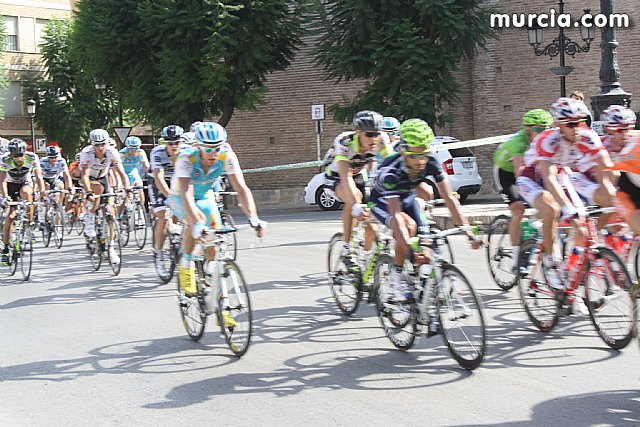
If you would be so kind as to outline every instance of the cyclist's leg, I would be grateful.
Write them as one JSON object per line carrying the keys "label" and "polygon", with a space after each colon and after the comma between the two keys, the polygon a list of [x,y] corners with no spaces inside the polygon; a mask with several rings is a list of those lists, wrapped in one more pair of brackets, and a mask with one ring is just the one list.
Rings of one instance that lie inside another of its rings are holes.
{"label": "cyclist's leg", "polygon": [[[204,216],[206,225],[215,229],[218,229],[222,227],[222,222],[215,195],[211,190],[205,194],[205,198],[203,199],[196,200],[196,205],[201,214]],[[216,251],[216,246],[211,246],[206,249],[207,260],[211,261],[215,259]]]}
{"label": "cyclist's leg", "polygon": [[163,247],[165,238],[167,219],[169,212],[169,208],[165,204],[166,198],[159,190],[152,180],[148,187],[148,193],[150,205],[154,216],[156,219],[156,223],[154,231],[155,251],[161,251]]}
{"label": "cyclist's leg", "polygon": [[353,205],[346,202],[348,193],[352,193],[355,199],[355,203],[362,203],[362,195],[356,187],[352,187],[349,182],[344,182],[338,178],[336,178],[335,192],[344,204],[342,214],[344,239],[345,243],[349,243],[354,225],[354,218],[351,216]]}
{"label": "cyclist's leg", "polygon": [[553,244],[555,240],[555,236],[557,225],[556,219],[560,213],[560,207],[551,194],[547,191],[538,183],[528,177],[521,176],[516,179],[517,188],[523,200],[528,204],[538,210],[540,216],[543,222],[543,230],[544,250],[547,255],[552,255],[553,251]]}
{"label": "cyclist's leg", "polygon": [[[20,194],[20,199],[28,202],[32,202],[33,200],[33,189],[30,183],[24,183],[20,189],[19,196]],[[28,217],[30,222],[33,221],[33,218],[35,210],[35,206],[31,206],[29,211],[29,215]]]}

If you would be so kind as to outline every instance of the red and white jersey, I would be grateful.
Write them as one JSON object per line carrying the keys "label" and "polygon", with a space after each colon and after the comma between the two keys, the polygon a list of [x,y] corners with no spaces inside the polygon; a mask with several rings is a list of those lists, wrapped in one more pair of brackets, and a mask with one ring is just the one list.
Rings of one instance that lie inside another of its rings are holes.
{"label": "red and white jersey", "polygon": [[595,166],[595,159],[599,157],[605,149],[603,144],[600,138],[596,132],[588,128],[584,128],[579,131],[576,142],[572,143],[564,139],[559,129],[552,129],[546,130],[538,135],[533,141],[529,149],[524,156],[524,163],[526,168],[531,168],[536,167],[539,162],[545,160],[558,167],[568,167],[577,172],[586,173]]}

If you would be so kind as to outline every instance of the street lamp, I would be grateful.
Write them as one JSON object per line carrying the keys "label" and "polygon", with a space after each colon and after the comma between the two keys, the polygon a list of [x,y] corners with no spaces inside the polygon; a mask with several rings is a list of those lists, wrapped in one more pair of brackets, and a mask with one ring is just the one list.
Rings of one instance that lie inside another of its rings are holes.
{"label": "street lamp", "polygon": [[29,99],[26,103],[27,114],[29,115],[30,119],[31,134],[32,148],[35,152],[36,149],[35,142],[35,130],[34,121],[36,110],[36,101],[32,99]]}
{"label": "street lamp", "polygon": [[[628,93],[623,90],[619,81],[620,77],[620,69],[618,65],[616,51],[618,44],[616,37],[615,27],[610,26],[602,28],[601,41],[600,45],[601,49],[601,66],[599,72],[600,85],[601,89],[599,93],[591,96],[591,103],[595,120],[599,120],[600,114],[607,108],[612,105],[623,105],[629,107],[631,103],[631,98],[632,94]],[[607,16],[612,16],[614,13],[614,4],[613,0],[600,0],[601,13]]]}
{"label": "street lamp", "polygon": [[[533,26],[528,28],[528,42],[534,49],[535,56],[548,56],[551,60],[557,56],[560,56],[560,66],[549,69],[561,78],[561,96],[566,97],[566,76],[573,71],[573,67],[566,66],[565,61],[565,54],[574,57],[576,53],[587,53],[590,49],[590,45],[595,37],[595,29],[592,22],[591,27],[581,26],[580,29],[581,37],[585,44],[581,45],[571,40],[564,32],[564,28],[560,26],[559,35],[552,42],[542,48],[540,47],[543,37],[543,29],[536,20]],[[564,14],[564,0],[559,0],[559,14]],[[590,9],[584,9],[585,15],[590,13]]]}

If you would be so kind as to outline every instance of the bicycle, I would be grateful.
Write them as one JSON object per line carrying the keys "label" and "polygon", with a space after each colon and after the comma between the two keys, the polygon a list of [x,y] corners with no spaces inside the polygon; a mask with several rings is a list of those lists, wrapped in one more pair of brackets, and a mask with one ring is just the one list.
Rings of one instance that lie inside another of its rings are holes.
{"label": "bicycle", "polygon": [[368,302],[373,302],[376,293],[372,290],[375,267],[380,256],[391,253],[391,243],[394,239],[383,230],[378,233],[372,247],[372,253],[367,261],[364,249],[364,226],[369,223],[376,222],[373,218],[372,220],[359,221],[357,226],[353,228],[350,243],[350,252],[358,261],[358,272],[350,272],[344,263],[341,253],[344,243],[343,233],[339,232],[333,235],[329,242],[328,261],[328,271],[329,283],[333,297],[340,311],[346,315],[350,315],[354,313],[363,297],[364,292],[368,293]]}
{"label": "bicycle", "polygon": [[[95,219],[95,225],[96,237],[86,237],[86,247],[88,251],[91,264],[95,271],[99,271],[102,263],[103,259],[107,260],[115,276],[120,273],[122,262],[121,244],[119,237],[119,226],[113,214],[115,193],[106,193],[93,196],[100,198],[100,204]],[[111,257],[111,247],[115,252],[115,257]]]}
{"label": "bicycle", "polygon": [[[232,215],[226,211],[224,201],[222,197],[218,203],[218,206],[221,217],[223,228],[231,228],[236,229],[236,223]],[[224,235],[227,240],[227,250],[229,254],[231,259],[236,260],[237,258],[237,233],[229,233]],[[237,192],[222,191],[217,193],[220,197],[229,196],[236,196]]]}
{"label": "bicycle", "polygon": [[[223,335],[227,344],[233,353],[239,357],[245,354],[249,347],[252,330],[252,316],[249,290],[238,264],[230,258],[226,248],[226,240],[223,235],[236,232],[235,228],[215,230],[210,229],[205,242],[197,244],[193,254],[195,265],[197,292],[194,296],[187,296],[178,284],[178,301],[181,315],[185,329],[190,338],[197,341],[202,337],[208,316],[215,313]],[[217,247],[215,260],[207,262],[203,253],[203,247]]]}
{"label": "bicycle", "polygon": [[14,223],[14,227],[11,233],[9,243],[9,275],[12,276],[16,273],[19,262],[24,281],[28,281],[30,277],[32,269],[33,249],[33,230],[30,222],[28,218],[27,207],[32,206],[42,206],[42,202],[29,202],[20,201],[16,202],[9,202],[7,206],[16,208],[16,217]]}
{"label": "bicycle", "polygon": [[75,227],[77,235],[82,235],[84,228],[84,224],[81,218],[78,217],[83,206],[82,193],[82,187],[72,187],[73,194],[70,200],[67,200],[65,207],[65,230],[67,235],[70,235]]}
{"label": "bicycle", "polygon": [[[143,249],[146,244],[148,219],[148,215],[140,199],[139,190],[144,188],[141,186],[134,186],[125,190],[127,194],[124,198],[124,208],[119,220],[120,224],[120,238],[122,246],[126,247],[129,243],[131,230],[133,230],[136,246],[139,250]],[[128,194],[132,194],[133,201],[130,200]]]}
{"label": "bicycle", "polygon": [[[173,277],[177,265],[179,261],[181,244],[182,240],[181,235],[182,231],[182,227],[181,223],[175,224],[170,216],[167,220],[166,232],[164,234],[164,240],[162,243],[162,256],[164,271],[159,271],[156,264],[156,272],[163,283],[169,283]],[[155,236],[155,228],[157,225],[157,220],[155,216],[152,219],[152,245],[154,249],[156,247]]]}
{"label": "bicycle", "polygon": [[[615,208],[588,208],[583,214],[587,232],[587,243],[574,271],[566,274],[567,268],[564,262],[559,271],[563,273],[563,280],[567,285],[564,290],[556,290],[548,284],[542,264],[542,257],[544,246],[541,233],[521,244],[517,279],[524,308],[529,318],[540,331],[549,332],[555,327],[561,317],[571,312],[563,306],[571,307],[580,297],[587,308],[591,321],[602,340],[610,347],[616,349],[623,349],[632,338],[634,326],[631,320],[633,316],[633,303],[630,295],[631,279],[624,263],[615,252],[599,243],[594,216],[615,211]],[[534,226],[541,228],[539,220]]]}
{"label": "bicycle", "polygon": [[69,193],[67,192],[69,191],[54,189],[48,191],[48,196],[43,197],[44,204],[41,208],[43,211],[43,222],[39,224],[43,238],[43,244],[45,248],[49,246],[52,235],[53,236],[55,244],[59,250],[62,246],[64,235],[64,227],[65,219],[64,211],[61,204],[56,199],[56,195]]}
{"label": "bicycle", "polygon": [[374,278],[374,287],[377,291],[376,306],[379,318],[386,335],[398,349],[407,350],[413,346],[416,337],[422,333],[422,328],[427,327],[427,337],[441,334],[444,342],[453,358],[465,369],[470,370],[476,369],[482,362],[486,351],[486,331],[482,302],[466,277],[456,266],[449,264],[442,253],[441,244],[446,237],[466,231],[478,232],[476,226],[464,226],[435,232],[430,230],[424,235],[413,239],[421,250],[429,248],[432,254],[430,263],[419,267],[407,261],[404,268],[405,277],[415,288],[414,298],[404,302],[396,302],[392,285],[389,280],[389,275],[394,266],[393,258],[386,254],[381,256],[376,267]]}

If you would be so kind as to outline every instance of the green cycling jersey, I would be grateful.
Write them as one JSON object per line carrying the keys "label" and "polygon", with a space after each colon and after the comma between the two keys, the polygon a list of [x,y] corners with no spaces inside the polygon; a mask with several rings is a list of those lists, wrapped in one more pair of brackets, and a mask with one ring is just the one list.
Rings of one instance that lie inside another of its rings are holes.
{"label": "green cycling jersey", "polygon": [[514,157],[522,157],[529,147],[529,143],[527,139],[525,129],[521,130],[508,140],[498,146],[494,154],[494,158],[493,160],[495,165],[507,172],[514,173],[514,166],[511,160]]}

